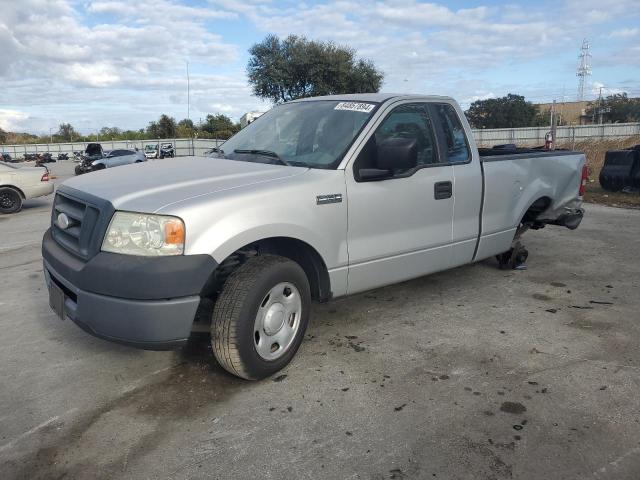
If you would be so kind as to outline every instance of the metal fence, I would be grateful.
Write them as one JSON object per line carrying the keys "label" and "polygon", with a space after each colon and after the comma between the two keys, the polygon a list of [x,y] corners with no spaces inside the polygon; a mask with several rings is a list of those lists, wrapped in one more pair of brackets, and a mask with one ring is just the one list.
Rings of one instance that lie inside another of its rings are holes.
{"label": "metal fence", "polygon": [[[574,143],[585,140],[616,139],[626,138],[640,134],[640,123],[623,123],[619,124],[606,124],[571,126],[558,126],[556,132],[556,143]],[[472,131],[479,146],[488,146],[511,143],[523,146],[543,145],[545,134],[550,131],[550,127],[528,127],[524,128],[490,129],[477,129]]]}
{"label": "metal fence", "polygon": [[[183,138],[181,139],[137,140],[103,140],[95,143],[100,143],[105,151],[120,149],[127,149],[132,150],[136,148],[143,150],[146,145],[153,145],[172,142],[176,156],[186,156],[193,155],[197,156],[204,155],[207,150],[219,146],[225,140],[209,139],[195,139]],[[74,142],[71,143],[31,144],[9,145],[0,145],[0,152],[9,154],[14,158],[22,158],[26,154],[51,153],[55,158],[58,153],[67,153],[71,159],[74,152],[84,152],[88,143],[93,142]]]}
{"label": "metal fence", "polygon": [[[624,138],[640,135],[640,123],[625,123],[623,124],[607,124],[557,127],[556,136],[557,143],[575,143],[584,140],[590,140]],[[476,129],[472,131],[479,146],[490,146],[499,144],[512,143],[522,146],[544,145],[544,137],[551,127],[528,127],[524,128],[490,129]],[[208,150],[218,146],[225,140],[209,139],[196,139],[182,138],[176,139],[142,140],[128,140],[118,141],[104,140],[100,142],[105,150],[124,149],[132,149],[136,148],[143,150],[145,145],[170,142],[174,145],[176,156],[202,155]],[[40,153],[50,153],[55,156],[59,153],[66,153],[70,156],[77,151],[84,152],[87,142],[70,143],[0,145],[0,152],[7,153],[15,158],[22,158],[25,154]]]}

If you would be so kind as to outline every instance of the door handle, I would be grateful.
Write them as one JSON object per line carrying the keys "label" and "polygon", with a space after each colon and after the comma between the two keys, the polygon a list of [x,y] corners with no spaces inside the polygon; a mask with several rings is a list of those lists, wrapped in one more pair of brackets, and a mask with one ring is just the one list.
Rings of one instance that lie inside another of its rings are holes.
{"label": "door handle", "polygon": [[438,182],[434,184],[434,198],[437,200],[451,198],[453,194],[453,189],[451,181],[445,181],[443,182]]}

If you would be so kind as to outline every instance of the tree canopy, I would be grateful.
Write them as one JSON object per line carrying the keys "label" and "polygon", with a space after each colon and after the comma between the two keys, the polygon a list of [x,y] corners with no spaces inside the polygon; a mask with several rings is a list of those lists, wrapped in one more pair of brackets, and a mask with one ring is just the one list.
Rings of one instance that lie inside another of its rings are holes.
{"label": "tree canopy", "polygon": [[238,123],[234,123],[230,118],[223,114],[219,114],[213,115],[209,114],[201,127],[201,130],[210,134],[212,138],[227,139],[240,130],[240,126]]}
{"label": "tree canopy", "polygon": [[594,115],[597,120],[601,108],[607,113],[603,113],[604,118],[614,123],[636,122],[640,122],[640,98],[628,98],[627,93],[621,93],[608,96],[602,100],[591,102],[586,110],[586,114],[590,116]]}
{"label": "tree canopy", "polygon": [[[206,115],[206,121],[200,126],[195,125],[191,119],[183,119],[176,123],[175,119],[163,113],[156,121],[151,121],[147,127],[136,130],[125,130],[118,127],[103,127],[96,132],[85,135],[79,134],[70,123],[63,123],[59,125],[58,132],[52,135],[54,143],[58,143],[74,141],[79,142],[86,142],[100,140],[136,140],[186,138],[192,137],[226,139],[240,130],[240,124],[234,122],[227,116],[223,114]],[[0,128],[0,144],[50,143],[50,134],[40,136],[23,133],[5,132]]]}
{"label": "tree canopy", "polygon": [[471,104],[469,109],[465,113],[469,121],[474,128],[512,128],[532,126],[536,122],[537,110],[532,103],[525,100],[524,96],[512,94],[509,94],[503,97],[476,101]]}
{"label": "tree canopy", "polygon": [[60,123],[58,131],[56,135],[64,141],[73,141],[73,139],[78,139],[79,135],[75,130],[73,126],[69,123]]}
{"label": "tree canopy", "polygon": [[254,95],[277,102],[284,102],[304,97],[346,93],[355,93],[378,92],[383,80],[383,75],[370,60],[356,59],[356,53],[354,49],[329,42],[312,41],[292,34],[283,40],[275,35],[268,35],[263,41],[252,46],[249,50],[250,58],[247,68],[247,73]]}
{"label": "tree canopy", "polygon": [[151,121],[147,127],[147,134],[153,138],[171,138],[176,136],[177,125],[175,119],[165,114],[162,114],[157,121]]}

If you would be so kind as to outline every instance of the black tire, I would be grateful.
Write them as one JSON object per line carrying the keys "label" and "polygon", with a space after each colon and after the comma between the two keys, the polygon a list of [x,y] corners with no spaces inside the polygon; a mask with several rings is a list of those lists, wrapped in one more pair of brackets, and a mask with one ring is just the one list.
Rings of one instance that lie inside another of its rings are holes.
{"label": "black tire", "polygon": [[[308,324],[311,301],[309,282],[302,268],[296,263],[286,258],[274,255],[260,255],[251,258],[231,274],[225,283],[214,307],[211,328],[211,341],[214,354],[220,365],[226,370],[234,375],[249,380],[257,380],[265,378],[279,371],[289,363],[297,351],[303,339]],[[274,287],[283,281],[293,284],[298,290],[302,303],[299,327],[291,344],[281,357],[271,361],[266,360],[258,354],[254,341],[254,324],[258,310],[266,294]]]}
{"label": "black tire", "polygon": [[22,206],[22,197],[20,193],[16,190],[12,188],[8,187],[2,187],[0,190],[0,213],[4,214],[8,214],[15,213],[21,210]]}
{"label": "black tire", "polygon": [[75,175],[80,175],[84,173],[84,171],[81,167],[80,165],[76,165],[74,171],[75,169]]}

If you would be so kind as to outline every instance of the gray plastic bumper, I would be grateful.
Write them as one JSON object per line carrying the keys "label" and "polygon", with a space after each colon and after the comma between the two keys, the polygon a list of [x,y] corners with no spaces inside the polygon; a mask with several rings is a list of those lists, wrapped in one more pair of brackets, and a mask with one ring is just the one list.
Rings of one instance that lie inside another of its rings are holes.
{"label": "gray plastic bumper", "polygon": [[64,307],[63,316],[73,321],[86,331],[98,337],[112,341],[146,349],[163,350],[179,347],[186,343],[190,334],[192,325],[200,300],[199,295],[160,300],[136,300],[107,296],[84,291],[79,289],[64,279],[45,260],[44,269],[46,282],[49,290],[53,281],[64,293]]}

